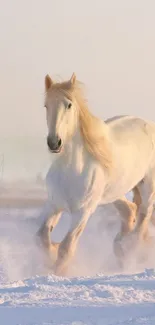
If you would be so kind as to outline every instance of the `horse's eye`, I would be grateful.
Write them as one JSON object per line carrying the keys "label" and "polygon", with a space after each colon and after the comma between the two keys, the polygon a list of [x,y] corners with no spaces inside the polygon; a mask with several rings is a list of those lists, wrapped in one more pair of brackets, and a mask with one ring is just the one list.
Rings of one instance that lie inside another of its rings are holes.
{"label": "horse's eye", "polygon": [[67,108],[70,109],[72,107],[72,103],[69,103]]}

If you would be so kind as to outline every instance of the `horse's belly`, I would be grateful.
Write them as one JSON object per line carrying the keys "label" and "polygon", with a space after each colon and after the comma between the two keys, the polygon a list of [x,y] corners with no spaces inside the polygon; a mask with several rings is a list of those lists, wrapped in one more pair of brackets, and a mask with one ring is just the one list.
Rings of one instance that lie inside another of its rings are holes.
{"label": "horse's belly", "polygon": [[115,201],[126,194],[134,188],[144,177],[146,170],[145,166],[139,167],[141,166],[132,166],[130,165],[128,169],[123,169],[123,167],[119,173],[118,171],[118,174],[114,181],[110,182],[105,189],[103,196],[103,203],[110,203]]}
{"label": "horse's belly", "polygon": [[142,139],[139,138],[138,144],[135,138],[131,142],[130,138],[128,142],[121,143],[123,142],[117,143],[117,152],[115,158],[115,170],[114,172],[115,176],[111,178],[111,182],[109,182],[105,191],[104,196],[106,202],[111,202],[119,198],[127,193],[133,189],[148,173],[151,167],[152,161],[155,162],[155,155],[154,150],[152,146],[152,143],[149,138],[143,135]]}

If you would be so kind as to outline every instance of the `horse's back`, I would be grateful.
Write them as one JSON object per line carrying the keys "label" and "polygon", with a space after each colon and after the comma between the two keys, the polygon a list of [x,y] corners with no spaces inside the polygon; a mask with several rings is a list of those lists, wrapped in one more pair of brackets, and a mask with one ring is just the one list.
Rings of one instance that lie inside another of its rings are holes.
{"label": "horse's back", "polygon": [[118,116],[114,116],[109,118],[104,122],[111,128],[120,127],[127,127],[131,128],[132,125],[135,125],[136,127],[144,125],[147,125],[151,127],[152,128],[153,126],[155,130],[155,122],[143,119],[139,117],[130,115],[116,115]]}
{"label": "horse's back", "polygon": [[147,121],[137,117],[131,116],[118,116],[113,118],[106,121],[109,129],[110,139],[112,140],[113,154],[114,152],[116,166],[115,167],[119,176],[118,181],[122,179],[122,183],[127,180],[127,183],[130,184],[130,188],[134,187],[144,176],[150,172],[152,168],[155,170],[155,123]]}
{"label": "horse's back", "polygon": [[107,119],[105,122],[108,126],[112,136],[115,140],[119,139],[121,141],[125,141],[123,140],[128,139],[128,141],[132,140],[133,138],[138,140],[144,138],[150,138],[155,141],[155,123],[151,121],[145,120],[138,117],[125,115],[121,115],[123,116],[117,116]]}
{"label": "horse's back", "polygon": [[106,124],[110,124],[110,123],[114,122],[123,118],[123,119],[129,116],[126,115],[119,115],[111,117],[106,120],[105,121]]}

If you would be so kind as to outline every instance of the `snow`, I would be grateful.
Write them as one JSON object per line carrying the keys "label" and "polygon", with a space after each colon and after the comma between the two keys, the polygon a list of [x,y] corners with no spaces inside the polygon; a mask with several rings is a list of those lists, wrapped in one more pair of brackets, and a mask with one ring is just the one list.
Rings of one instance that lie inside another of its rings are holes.
{"label": "snow", "polygon": [[[39,208],[30,208],[23,209],[17,208],[0,209],[0,321],[0,325],[97,325],[155,325],[155,273],[154,244],[144,250],[142,255],[134,249],[131,255],[126,261],[125,267],[122,271],[118,265],[112,250],[112,241],[119,228],[119,218],[114,207],[107,207],[92,217],[80,241],[76,255],[69,269],[68,277],[58,277],[52,274],[52,270],[46,263],[45,257],[43,253],[37,245],[35,239],[35,233],[37,229],[37,217],[39,213]],[[53,234],[53,238],[60,240],[64,235],[68,227],[69,221],[69,216],[64,215],[59,225]]]}
{"label": "snow", "polygon": [[106,277],[102,275],[89,278],[75,278],[71,279],[63,278],[58,279],[57,277],[50,275],[45,277],[37,276],[27,280],[14,282],[4,285],[0,287],[1,299],[1,316],[4,324],[20,324],[74,324],[78,325],[83,324],[107,324],[111,325],[122,324],[154,324],[155,320],[155,313],[154,309],[155,297],[155,273],[152,271],[148,276],[146,272],[132,276],[120,276]]}

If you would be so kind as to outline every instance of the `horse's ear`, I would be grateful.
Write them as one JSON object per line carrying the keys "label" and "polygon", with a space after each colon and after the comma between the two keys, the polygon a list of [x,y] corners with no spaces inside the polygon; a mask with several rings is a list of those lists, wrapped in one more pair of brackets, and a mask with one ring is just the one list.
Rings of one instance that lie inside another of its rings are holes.
{"label": "horse's ear", "polygon": [[53,82],[50,76],[48,75],[46,75],[45,78],[45,89],[46,91],[52,86]]}
{"label": "horse's ear", "polygon": [[70,83],[73,85],[74,85],[76,81],[76,77],[75,73],[73,73],[70,79]]}

